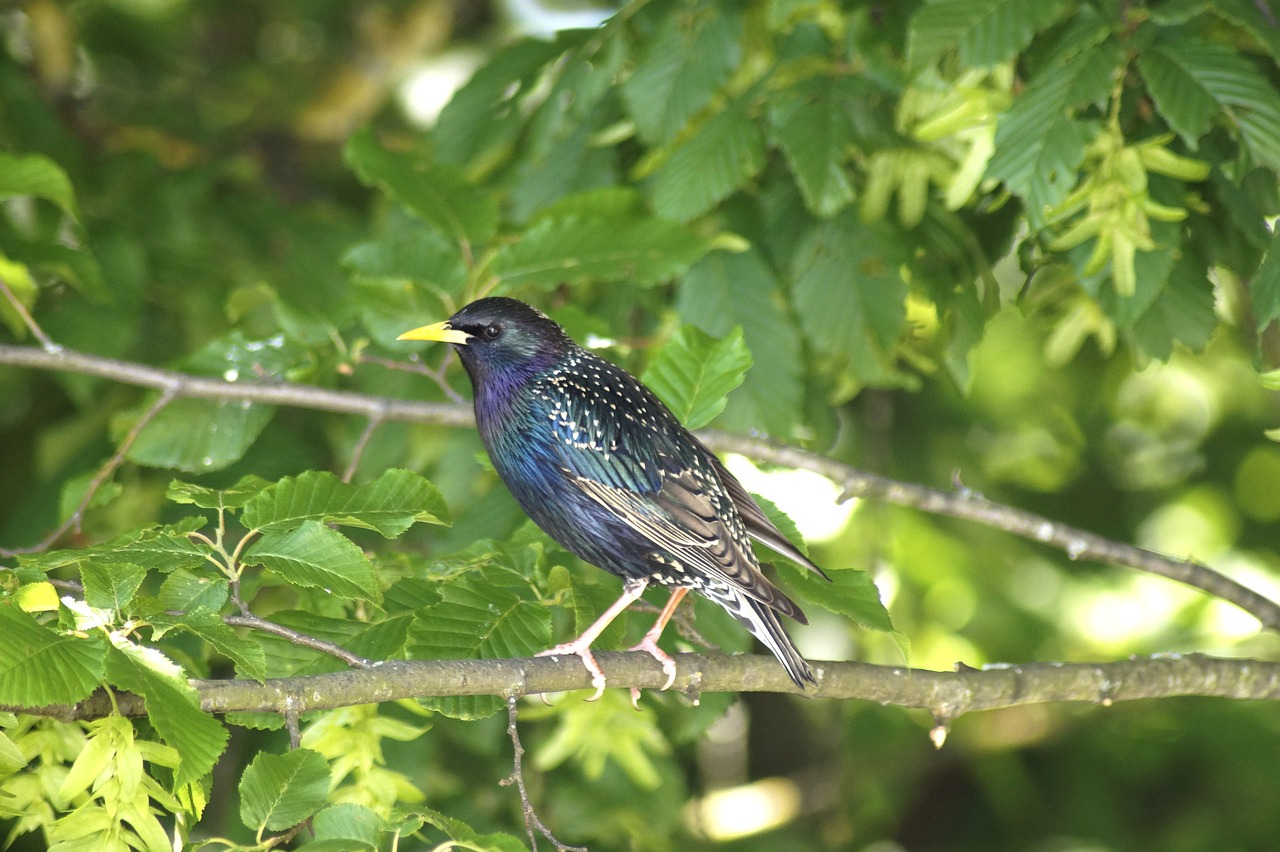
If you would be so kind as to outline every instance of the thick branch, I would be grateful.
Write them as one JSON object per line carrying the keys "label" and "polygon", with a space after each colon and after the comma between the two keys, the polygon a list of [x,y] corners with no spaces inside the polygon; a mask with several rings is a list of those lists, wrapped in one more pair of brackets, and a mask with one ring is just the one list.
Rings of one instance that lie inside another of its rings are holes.
{"label": "thick branch", "polygon": [[[868,473],[837,461],[790,446],[705,429],[698,434],[713,450],[739,453],[761,461],[819,473],[842,485],[845,498],[866,497],[984,524],[1061,549],[1072,559],[1084,558],[1123,565],[1191,585],[1237,605],[1272,630],[1280,630],[1280,604],[1193,560],[1175,559],[1140,547],[1118,542],[1005,505],[995,503],[969,491],[945,492]],[[404,401],[304,385],[282,383],[226,382],[68,350],[50,351],[31,347],[0,344],[0,364],[91,375],[133,385],[159,389],[175,396],[224,400],[239,400],[365,416],[379,422],[390,420],[470,427],[475,421],[468,405]]]}
{"label": "thick branch", "polygon": [[[967,713],[1036,703],[1078,701],[1108,705],[1120,701],[1191,695],[1248,700],[1280,700],[1280,663],[1209,657],[1197,654],[1099,663],[1033,663],[943,672],[849,662],[814,664],[820,685],[807,694],[815,698],[852,699],[930,711],[940,725],[947,725]],[[301,712],[427,696],[493,695],[502,697],[589,689],[591,677],[575,657],[499,660],[390,661],[365,669],[257,682],[250,680],[192,680],[204,710],[211,712]],[[702,692],[799,692],[773,657],[677,654],[679,673],[672,689],[695,699]],[[596,652],[611,687],[660,688],[666,679],[661,667],[646,653]],[[76,720],[96,719],[112,712],[111,701],[100,693],[73,706],[0,707],[4,711]],[[116,694],[117,702],[124,715],[145,715],[142,698],[128,694]]]}

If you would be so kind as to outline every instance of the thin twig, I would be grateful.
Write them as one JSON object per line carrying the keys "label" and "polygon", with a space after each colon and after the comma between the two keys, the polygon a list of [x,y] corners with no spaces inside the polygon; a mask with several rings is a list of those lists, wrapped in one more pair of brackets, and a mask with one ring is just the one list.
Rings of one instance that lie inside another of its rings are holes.
{"label": "thin twig", "polygon": [[523,773],[522,761],[525,751],[520,740],[517,723],[519,696],[513,694],[506,697],[508,716],[508,726],[507,731],[513,745],[513,774],[501,782],[504,786],[515,784],[520,796],[526,830],[532,852],[537,852],[537,844],[535,829],[550,841],[559,852],[587,852],[586,847],[569,846],[560,841],[541,820],[535,810],[527,790]]}
{"label": "thin twig", "polygon": [[3,275],[0,275],[0,292],[10,304],[28,329],[39,342],[45,351],[52,354],[56,354],[62,351],[62,347],[48,336],[9,286]]}
{"label": "thin twig", "polygon": [[99,490],[124,462],[129,450],[146,426],[159,412],[176,398],[177,390],[165,389],[157,399],[143,414],[124,437],[113,456],[101,467],[90,481],[85,493],[77,507],[66,520],[35,545],[23,548],[0,549],[0,556],[42,552],[53,546],[63,535],[70,531],[79,532],[86,511]]}
{"label": "thin twig", "polygon": [[334,657],[354,668],[363,669],[374,666],[375,662],[355,654],[335,644],[306,635],[286,627],[251,614],[244,614],[237,616],[223,616],[223,622],[234,627],[245,627],[274,635],[285,639],[296,646],[308,648]]}
{"label": "thin twig", "polygon": [[377,428],[382,424],[381,419],[376,417],[369,418],[363,431],[353,448],[351,459],[341,477],[343,482],[350,483],[357,470],[364,451]]}
{"label": "thin twig", "polygon": [[464,398],[446,381],[445,374],[454,354],[449,349],[438,368],[431,368],[415,354],[409,355],[409,362],[360,353],[358,360],[362,363],[373,364],[391,370],[409,372],[427,377],[440,387],[446,397],[456,403],[464,403]]}

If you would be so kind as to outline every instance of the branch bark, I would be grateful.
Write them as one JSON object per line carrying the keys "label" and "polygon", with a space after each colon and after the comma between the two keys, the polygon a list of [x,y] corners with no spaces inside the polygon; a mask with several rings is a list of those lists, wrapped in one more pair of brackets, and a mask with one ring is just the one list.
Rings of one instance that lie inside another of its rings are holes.
{"label": "branch bark", "polygon": [[[983,524],[1060,549],[1072,559],[1088,559],[1122,565],[1190,585],[1235,604],[1258,619],[1267,629],[1280,630],[1280,604],[1194,560],[1177,559],[1129,544],[1114,541],[1044,517],[986,499],[966,489],[946,492],[865,472],[838,461],[791,446],[704,429],[697,434],[713,450],[739,453],[760,461],[819,473],[842,485],[844,498],[869,498]],[[297,384],[262,382],[227,382],[64,349],[48,349],[0,344],[0,365],[83,374],[162,391],[172,396],[221,400],[238,400],[364,416],[379,423],[389,420],[455,426],[474,426],[470,405],[451,403],[415,402]]]}
{"label": "branch bark", "polygon": [[[1039,703],[1074,701],[1110,705],[1115,702],[1191,695],[1246,700],[1280,700],[1280,663],[1193,655],[1170,655],[1102,663],[1032,663],[972,668],[958,664],[956,672],[944,672],[850,662],[814,662],[818,688],[801,693],[771,656],[678,654],[678,675],[672,689],[695,701],[702,692],[766,692],[805,694],[813,698],[872,701],[884,705],[928,710],[943,728],[967,713]],[[494,660],[388,661],[365,669],[269,680],[191,680],[204,710],[214,713],[247,712],[305,712],[409,698],[488,695],[507,697],[591,689],[590,676],[575,657]],[[595,652],[611,686],[658,690],[667,676],[651,656],[635,652]],[[76,704],[39,707],[0,707],[3,711],[53,717],[68,721],[99,718],[114,712],[110,699],[102,692]],[[145,716],[144,700],[135,695],[117,693],[116,702],[124,715]]]}

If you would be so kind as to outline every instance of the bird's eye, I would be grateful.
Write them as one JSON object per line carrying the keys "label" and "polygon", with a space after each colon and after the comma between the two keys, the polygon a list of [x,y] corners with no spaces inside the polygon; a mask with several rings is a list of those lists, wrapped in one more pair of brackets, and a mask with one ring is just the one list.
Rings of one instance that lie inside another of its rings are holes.
{"label": "bird's eye", "polygon": [[481,335],[485,340],[490,341],[495,340],[502,335],[503,330],[502,326],[496,323],[494,323],[484,327],[481,331]]}

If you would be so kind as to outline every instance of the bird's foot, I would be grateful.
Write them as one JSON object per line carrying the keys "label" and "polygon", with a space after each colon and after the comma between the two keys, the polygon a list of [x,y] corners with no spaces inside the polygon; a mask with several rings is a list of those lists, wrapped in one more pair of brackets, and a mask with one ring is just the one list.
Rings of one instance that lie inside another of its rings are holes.
{"label": "bird's foot", "polygon": [[606,678],[591,652],[589,642],[575,641],[562,644],[534,655],[540,657],[563,656],[567,655],[578,656],[582,661],[585,668],[592,676],[591,682],[596,691],[587,701],[596,701],[601,697],[606,687]]}
{"label": "bird's foot", "polygon": [[[647,634],[642,641],[628,649],[633,651],[642,650],[648,653],[661,663],[663,670],[667,677],[666,681],[660,691],[668,690],[673,684],[677,675],[677,665],[673,658],[658,646],[656,638]],[[640,695],[640,689],[631,686],[630,691],[632,706],[638,711],[638,702]]]}

